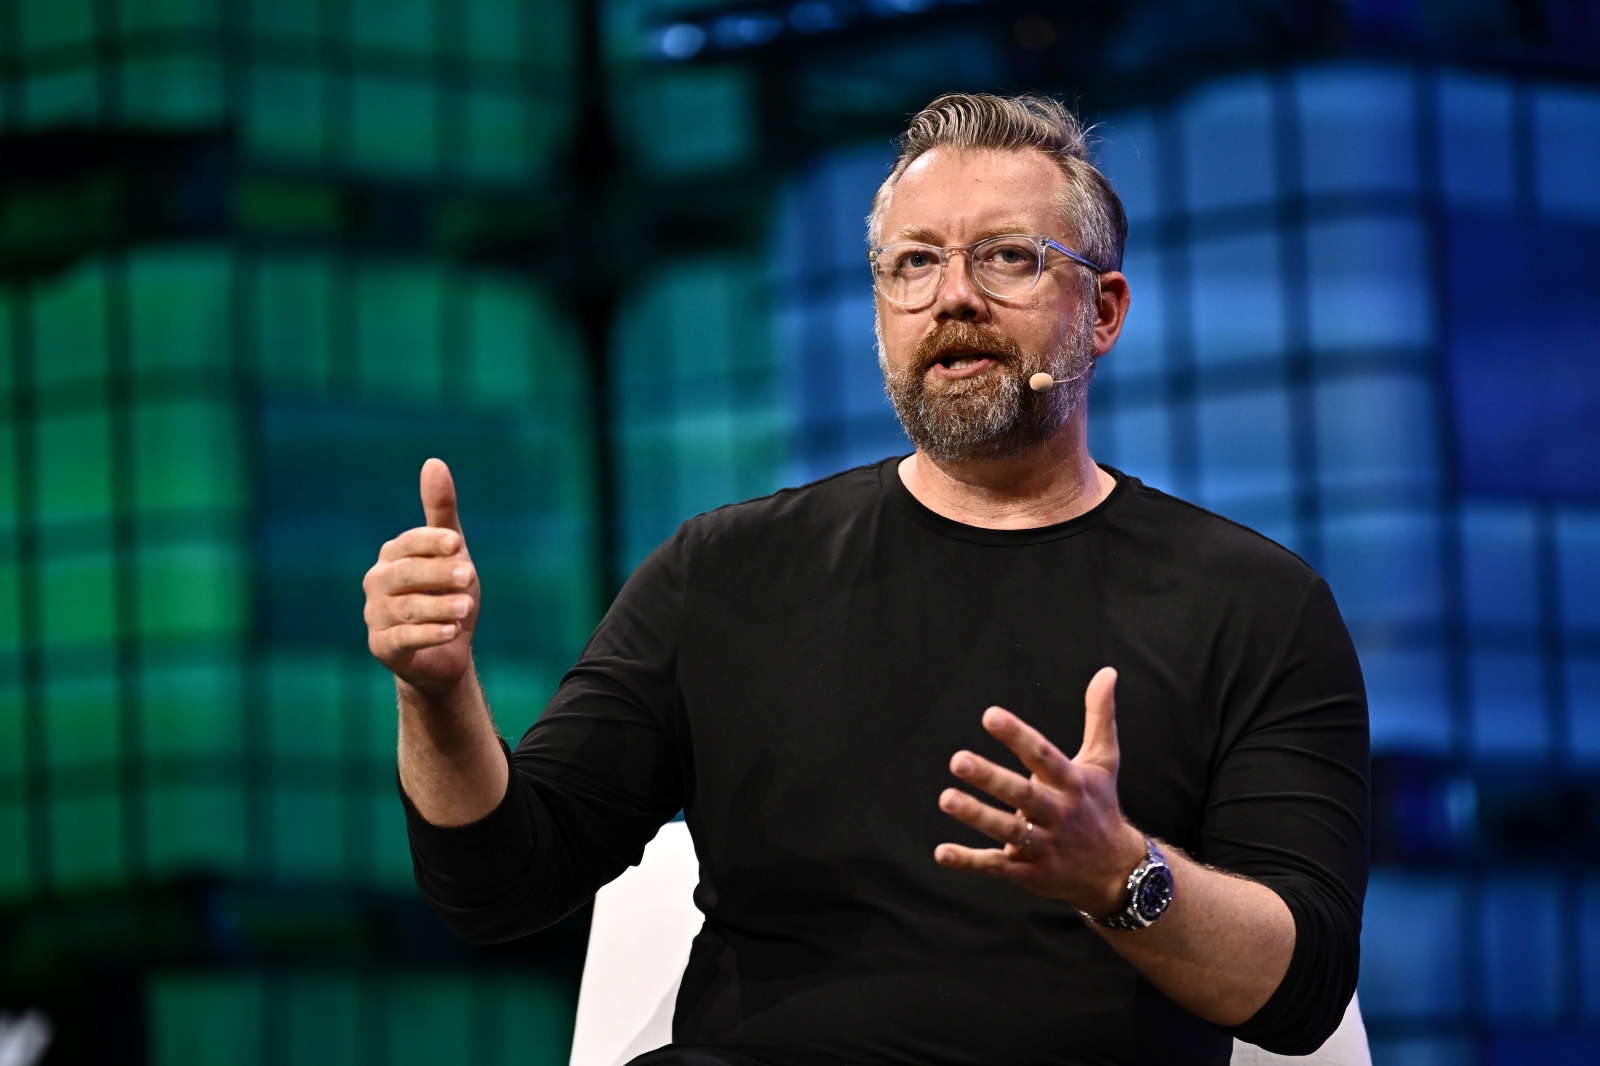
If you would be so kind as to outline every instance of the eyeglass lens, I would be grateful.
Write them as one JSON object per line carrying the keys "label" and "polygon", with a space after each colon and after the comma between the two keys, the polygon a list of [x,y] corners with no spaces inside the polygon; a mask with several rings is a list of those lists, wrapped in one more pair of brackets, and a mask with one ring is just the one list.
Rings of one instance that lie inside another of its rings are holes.
{"label": "eyeglass lens", "polygon": [[[968,268],[975,283],[987,293],[998,298],[1017,296],[1029,291],[1037,282],[1043,268],[1040,245],[1030,237],[1008,235],[988,239],[971,246],[968,255]],[[931,298],[942,281],[947,259],[945,251],[932,245],[905,243],[883,246],[876,260],[874,271],[877,285],[885,297],[896,303],[913,304]]]}

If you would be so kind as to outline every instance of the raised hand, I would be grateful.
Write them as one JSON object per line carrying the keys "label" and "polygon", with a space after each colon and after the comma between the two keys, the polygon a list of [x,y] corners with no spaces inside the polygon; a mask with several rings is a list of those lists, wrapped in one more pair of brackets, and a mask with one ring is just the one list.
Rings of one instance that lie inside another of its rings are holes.
{"label": "raised hand", "polygon": [[1123,819],[1117,800],[1118,747],[1114,697],[1116,671],[1108,667],[1097,672],[1087,687],[1084,738],[1076,757],[1069,759],[1040,733],[1003,708],[991,707],[983,714],[983,727],[1017,754],[1032,775],[1026,778],[969,751],[956,752],[949,764],[953,775],[1000,800],[1013,810],[999,810],[953,787],[938,797],[941,810],[1004,845],[998,849],[974,849],[946,842],[935,849],[935,860],[947,867],[1004,878],[1038,895],[1063,900],[1095,915],[1113,914],[1124,906],[1126,878],[1145,856],[1144,836]]}
{"label": "raised hand", "polygon": [[421,469],[420,486],[426,526],[410,529],[383,545],[377,563],[366,573],[363,583],[367,598],[364,614],[369,631],[369,650],[402,681],[429,695],[443,695],[462,682],[471,669],[471,641],[479,611],[480,589],[477,573],[468,553],[459,520],[453,479],[444,461],[430,458]]}

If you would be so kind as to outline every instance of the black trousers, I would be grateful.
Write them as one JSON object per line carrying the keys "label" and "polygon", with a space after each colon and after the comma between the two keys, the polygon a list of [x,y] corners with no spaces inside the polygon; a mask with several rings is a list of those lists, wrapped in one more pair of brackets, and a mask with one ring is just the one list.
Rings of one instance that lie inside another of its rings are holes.
{"label": "black trousers", "polygon": [[626,1066],[765,1066],[759,1061],[742,1054],[724,1049],[687,1046],[667,1046],[644,1054],[630,1061]]}

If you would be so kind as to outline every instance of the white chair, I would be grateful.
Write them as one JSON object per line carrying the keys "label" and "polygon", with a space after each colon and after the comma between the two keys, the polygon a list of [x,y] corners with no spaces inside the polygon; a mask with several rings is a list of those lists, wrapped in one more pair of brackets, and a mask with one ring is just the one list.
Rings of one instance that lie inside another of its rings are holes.
{"label": "white chair", "polygon": [[670,1043],[675,1000],[692,941],[702,924],[702,916],[691,900],[699,872],[692,841],[685,822],[666,823],[647,847],[639,864],[629,869],[597,893],[577,1008],[570,1066],[618,1066],[643,1053]]}
{"label": "white chair", "polygon": [[[669,1043],[676,997],[693,939],[703,919],[691,900],[698,877],[698,865],[686,824],[675,822],[666,824],[646,849],[639,865],[629,869],[597,894],[578,1003],[570,1066],[620,1066],[639,1055]],[[1299,1063],[1308,1066],[1372,1066],[1357,999],[1352,998],[1341,1025],[1317,1053],[1304,1057],[1280,1056],[1236,1040],[1231,1066],[1276,1066]]]}
{"label": "white chair", "polygon": [[1339,1026],[1317,1051],[1308,1056],[1288,1056],[1276,1054],[1236,1039],[1230,1066],[1291,1066],[1298,1063],[1307,1066],[1371,1066],[1372,1061],[1357,996],[1353,994]]}

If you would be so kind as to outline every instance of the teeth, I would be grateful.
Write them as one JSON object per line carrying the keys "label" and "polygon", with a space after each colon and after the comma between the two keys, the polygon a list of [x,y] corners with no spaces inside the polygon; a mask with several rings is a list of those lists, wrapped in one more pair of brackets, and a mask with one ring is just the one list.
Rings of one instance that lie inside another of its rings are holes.
{"label": "teeth", "polygon": [[951,360],[947,365],[952,369],[965,369],[976,365],[979,360],[973,357],[962,357]]}

